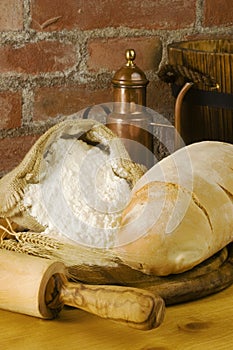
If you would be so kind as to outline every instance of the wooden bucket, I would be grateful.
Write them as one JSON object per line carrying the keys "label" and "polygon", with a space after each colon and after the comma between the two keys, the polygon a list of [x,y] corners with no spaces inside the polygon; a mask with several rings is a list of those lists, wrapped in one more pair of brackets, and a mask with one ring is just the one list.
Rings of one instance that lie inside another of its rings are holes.
{"label": "wooden bucket", "polygon": [[[187,144],[203,140],[218,140],[233,143],[233,40],[223,39],[217,40],[197,40],[175,43],[168,45],[168,56],[169,66],[174,68],[176,80],[173,80],[172,88],[174,96],[177,97],[182,87],[185,82],[195,80],[193,85],[188,91],[183,99],[179,117],[180,128],[179,132],[183,140]],[[198,79],[199,75],[202,78]]]}

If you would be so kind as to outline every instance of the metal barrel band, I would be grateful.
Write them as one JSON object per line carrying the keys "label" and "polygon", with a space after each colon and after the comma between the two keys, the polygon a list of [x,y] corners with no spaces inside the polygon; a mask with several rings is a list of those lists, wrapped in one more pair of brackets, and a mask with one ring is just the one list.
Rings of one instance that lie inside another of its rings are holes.
{"label": "metal barrel band", "polygon": [[[209,91],[197,89],[194,87],[188,91],[184,97],[183,102],[186,103],[199,106],[206,106],[214,108],[222,108],[226,109],[233,110],[233,94],[228,93],[224,93],[217,91]],[[173,97],[177,98],[182,88],[182,86],[176,84],[172,84],[171,86]]]}

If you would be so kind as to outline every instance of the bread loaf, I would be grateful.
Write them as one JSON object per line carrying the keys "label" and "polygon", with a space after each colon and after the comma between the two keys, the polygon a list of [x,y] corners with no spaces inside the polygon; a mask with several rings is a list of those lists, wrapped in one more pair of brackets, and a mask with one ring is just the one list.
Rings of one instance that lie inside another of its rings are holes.
{"label": "bread loaf", "polygon": [[180,273],[190,269],[214,254],[233,240],[233,145],[215,141],[203,141],[183,148],[159,162],[146,173],[137,183],[132,192],[131,200],[123,212],[121,226],[117,236],[117,244],[115,251],[125,263],[144,272],[161,276]]}

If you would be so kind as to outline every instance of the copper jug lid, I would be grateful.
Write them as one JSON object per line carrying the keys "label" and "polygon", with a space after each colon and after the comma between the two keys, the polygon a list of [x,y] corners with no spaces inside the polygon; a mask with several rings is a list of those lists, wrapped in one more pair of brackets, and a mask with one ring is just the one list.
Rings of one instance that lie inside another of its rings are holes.
{"label": "copper jug lid", "polygon": [[113,86],[126,87],[145,87],[148,83],[149,82],[147,79],[145,74],[134,62],[136,55],[135,51],[132,49],[127,49],[125,53],[126,63],[126,64],[117,71],[114,76],[112,80],[112,82]]}

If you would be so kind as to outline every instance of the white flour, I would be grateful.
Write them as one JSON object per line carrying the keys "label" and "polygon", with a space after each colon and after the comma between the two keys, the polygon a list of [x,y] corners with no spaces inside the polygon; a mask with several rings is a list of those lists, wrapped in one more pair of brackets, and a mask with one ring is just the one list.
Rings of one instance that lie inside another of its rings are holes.
{"label": "white flour", "polygon": [[114,174],[111,165],[116,159],[117,155],[112,152],[109,153],[96,147],[91,146],[80,140],[59,138],[56,142],[53,143],[45,155],[41,172],[41,178],[39,184],[32,184],[27,187],[24,199],[24,203],[30,214],[41,224],[46,228],[44,233],[54,237],[67,238],[88,246],[105,248],[113,246],[115,242],[115,236],[119,226],[122,212],[128,202],[131,191],[126,180],[120,178]]}

